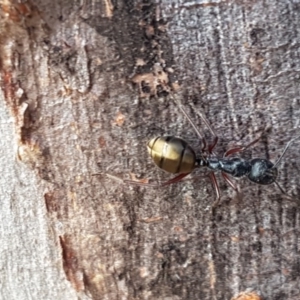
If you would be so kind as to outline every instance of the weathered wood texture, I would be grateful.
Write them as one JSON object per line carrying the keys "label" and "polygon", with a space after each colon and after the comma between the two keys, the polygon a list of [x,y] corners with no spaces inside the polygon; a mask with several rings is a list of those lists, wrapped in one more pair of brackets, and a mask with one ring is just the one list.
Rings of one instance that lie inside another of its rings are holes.
{"label": "weathered wood texture", "polygon": [[[1,0],[0,33],[1,106],[0,145],[2,169],[0,203],[1,299],[127,299],[230,299],[242,291],[252,289],[267,300],[295,300],[300,298],[299,222],[300,164],[299,141],[292,144],[280,166],[279,184],[296,200],[292,203],[274,186],[257,186],[244,179],[238,182],[240,193],[236,193],[221,181],[222,205],[211,214],[210,207],[216,196],[204,171],[197,171],[186,181],[161,189],[126,186],[104,175],[109,174],[125,178],[139,177],[162,181],[171,177],[154,166],[147,154],[145,144],[150,137],[169,134],[183,137],[195,147],[199,147],[197,136],[168,94],[171,86],[181,85],[177,95],[201,130],[208,134],[197,113],[203,111],[220,137],[217,153],[221,155],[229,146],[248,143],[265,131],[260,142],[243,155],[265,157],[275,162],[288,141],[299,133],[300,105],[299,81],[300,59],[300,5],[298,1],[277,0],[255,1],[223,1],[215,2],[170,0],[154,1],[102,1],[97,2],[47,1],[30,1],[23,5]],[[90,176],[100,172],[103,176]]]}

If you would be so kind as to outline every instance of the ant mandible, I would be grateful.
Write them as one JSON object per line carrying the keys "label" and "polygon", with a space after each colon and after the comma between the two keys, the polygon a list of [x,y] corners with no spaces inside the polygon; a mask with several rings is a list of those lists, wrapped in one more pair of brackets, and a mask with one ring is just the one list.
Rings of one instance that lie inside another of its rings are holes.
{"label": "ant mandible", "polygon": [[227,150],[224,154],[222,158],[217,157],[213,151],[218,141],[218,137],[203,114],[200,112],[200,117],[209,130],[213,137],[213,142],[208,145],[207,141],[201,134],[190,117],[180,103],[178,103],[180,110],[194,129],[203,144],[203,146],[200,152],[200,157],[197,157],[195,152],[191,146],[184,140],[178,137],[170,136],[157,137],[150,140],[147,145],[148,152],[156,165],[163,170],[170,173],[179,175],[163,183],[159,184],[143,183],[131,180],[123,180],[124,183],[146,186],[158,187],[165,186],[178,182],[191,173],[194,169],[205,167],[212,171],[209,174],[211,181],[216,192],[216,200],[213,205],[214,208],[219,203],[220,197],[220,191],[215,172],[220,171],[224,179],[233,189],[237,191],[235,183],[230,179],[229,175],[235,178],[240,178],[245,176],[251,181],[257,184],[266,185],[274,183],[278,186],[282,193],[286,194],[276,181],[278,174],[278,166],[289,147],[299,136],[290,140],[287,144],[278,160],[274,163],[266,159],[260,158],[256,158],[248,160],[238,157],[231,157],[233,154],[240,153],[257,143],[260,138],[254,140],[244,147],[240,146]]}

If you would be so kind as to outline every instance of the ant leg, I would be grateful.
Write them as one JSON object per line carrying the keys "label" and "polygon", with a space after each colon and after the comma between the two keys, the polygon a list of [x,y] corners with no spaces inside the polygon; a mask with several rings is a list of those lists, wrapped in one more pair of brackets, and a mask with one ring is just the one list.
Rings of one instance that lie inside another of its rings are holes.
{"label": "ant leg", "polygon": [[229,186],[232,188],[236,191],[237,191],[237,187],[236,185],[226,173],[222,172],[221,171],[222,176]]}
{"label": "ant leg", "polygon": [[143,186],[154,187],[160,187],[169,185],[177,182],[181,180],[185,177],[191,173],[183,173],[185,174],[180,174],[173,178],[163,183],[156,183],[158,184],[152,183],[146,183],[133,180],[122,180],[124,184],[125,183],[135,185]]}
{"label": "ant leg", "polygon": [[208,147],[208,152],[209,154],[213,154],[213,150],[217,144],[218,140],[218,137],[214,130],[212,128],[207,119],[202,112],[198,111],[193,104],[193,107],[196,112],[196,114],[198,114],[209,130],[211,134],[213,137],[213,141]]}
{"label": "ant leg", "polygon": [[212,144],[210,144],[208,148],[208,151],[211,155],[213,152],[213,150],[216,145],[218,141],[218,137],[216,136],[215,136],[213,141]]}
{"label": "ant leg", "polygon": [[139,186],[150,187],[161,187],[161,184],[156,183],[152,183],[140,182],[136,180],[129,180],[125,179],[121,181],[123,182],[121,183],[126,184]]}
{"label": "ant leg", "polygon": [[290,197],[283,189],[279,184],[278,182],[274,181],[274,182],[281,192],[283,194],[289,197]]}
{"label": "ant leg", "polygon": [[[131,180],[124,179],[126,180],[124,180],[116,176],[109,174],[105,174],[107,177],[119,182],[119,183],[123,184],[127,183],[126,184],[142,186],[156,187],[160,187],[161,186],[160,184],[141,182],[143,181]],[[97,174],[92,174],[92,176],[103,175],[100,173],[95,173]]]}
{"label": "ant leg", "polygon": [[[183,114],[187,119],[197,134],[200,139],[202,140],[203,144],[202,151],[205,151],[207,146],[207,144],[206,140],[202,135],[192,120],[179,101],[176,100],[177,104],[178,104],[179,108]],[[216,145],[218,141],[218,138],[216,134],[210,125],[208,121],[204,115],[200,112],[197,111],[194,106],[194,108],[196,112],[200,117],[207,127],[213,136],[214,138],[213,143],[208,146],[208,151],[211,155],[213,151],[213,150]]]}
{"label": "ant leg", "polygon": [[180,174],[172,179],[171,179],[166,182],[161,184],[161,186],[164,186],[175,183],[181,180],[185,177],[191,173],[182,173],[184,174]]}
{"label": "ant leg", "polygon": [[261,137],[260,137],[256,139],[247,145],[242,147],[242,146],[234,148],[228,150],[224,153],[223,157],[226,157],[233,154],[245,151],[245,150],[253,145],[258,142]]}
{"label": "ant leg", "polygon": [[214,173],[212,172],[210,172],[209,175],[213,186],[216,192],[216,199],[214,203],[212,204],[212,208],[216,208],[214,207],[218,206],[220,199],[220,191],[217,180]]}
{"label": "ant leg", "polygon": [[198,111],[198,108],[197,110],[193,104],[192,105],[196,113],[197,114],[198,114],[209,130],[211,132],[212,136],[217,137],[216,133],[214,131],[210,125],[208,121],[202,112]]}
{"label": "ant leg", "polygon": [[[201,139],[203,144],[202,151],[206,151],[207,145],[206,139],[204,138],[192,120],[186,111],[182,106],[182,105],[178,103],[179,108],[183,114],[187,119],[197,134],[200,139]],[[214,147],[216,143],[216,141],[211,149],[211,146],[208,147],[209,151],[211,151]]]}
{"label": "ant leg", "polygon": [[178,104],[179,108],[183,114],[187,119],[197,134],[199,138],[205,142],[205,141],[204,137],[203,137],[198,129],[188,114],[179,102]]}
{"label": "ant leg", "polygon": [[201,150],[201,152],[205,152],[207,147],[207,142],[205,138],[202,139],[203,146]]}

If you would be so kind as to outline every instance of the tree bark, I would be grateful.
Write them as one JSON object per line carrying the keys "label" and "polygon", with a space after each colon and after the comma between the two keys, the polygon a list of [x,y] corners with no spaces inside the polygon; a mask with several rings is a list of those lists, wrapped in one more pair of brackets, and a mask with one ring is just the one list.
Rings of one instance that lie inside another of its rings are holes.
{"label": "tree bark", "polygon": [[262,135],[258,143],[240,156],[247,158],[260,157],[276,162],[288,141],[299,135],[300,103],[299,82],[300,58],[300,4],[285,0],[216,2],[168,0],[154,1],[101,1],[96,2],[34,1],[23,3],[1,1],[0,24],[0,61],[1,83],[0,97],[2,174],[0,178],[2,279],[1,299],[237,299],[282,299],[295,300],[300,298],[299,222],[300,164],[299,141],[295,141],[288,150],[279,166],[278,183],[290,197],[283,195],[275,185],[259,186],[244,178],[237,182],[238,192],[228,187],[217,174],[221,192],[221,205],[215,209],[210,208],[217,197],[205,170],[196,170],[186,180],[164,188],[156,188],[125,185],[114,177],[124,179],[144,179],[150,182],[164,182],[172,177],[153,165],[146,148],[147,141],[156,136],[171,135],[183,137],[200,153],[201,147],[198,136],[180,111],[174,97],[181,102],[203,135],[212,140],[210,133],[201,120],[200,114],[204,114],[219,137],[216,154],[220,156],[235,145],[245,145]]}

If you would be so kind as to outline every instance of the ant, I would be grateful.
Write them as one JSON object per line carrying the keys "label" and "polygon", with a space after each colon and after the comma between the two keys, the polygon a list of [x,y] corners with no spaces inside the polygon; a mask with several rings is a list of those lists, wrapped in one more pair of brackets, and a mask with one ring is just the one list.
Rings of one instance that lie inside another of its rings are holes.
{"label": "ant", "polygon": [[156,165],[163,170],[170,173],[179,175],[163,183],[159,184],[143,183],[131,180],[123,180],[124,183],[146,186],[159,187],[166,186],[178,182],[191,173],[194,169],[206,167],[210,170],[209,176],[216,193],[216,200],[212,207],[218,206],[220,199],[220,189],[214,172],[220,171],[226,182],[237,192],[237,187],[228,175],[230,175],[235,178],[240,178],[245,176],[251,181],[257,184],[264,185],[275,183],[284,195],[285,193],[276,181],[278,174],[278,166],[289,147],[299,136],[290,140],[287,144],[278,160],[274,163],[266,159],[260,158],[256,158],[248,160],[238,157],[229,157],[234,154],[241,153],[259,141],[259,137],[244,147],[240,146],[227,150],[221,158],[216,156],[213,151],[218,142],[218,137],[203,114],[200,112],[200,117],[213,136],[213,142],[208,145],[207,141],[201,134],[188,114],[179,102],[179,108],[195,131],[202,142],[203,146],[198,157],[192,147],[184,140],[178,137],[170,136],[157,137],[150,140],[147,145],[148,152]]}

